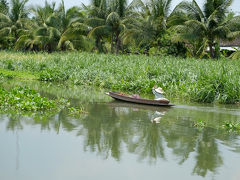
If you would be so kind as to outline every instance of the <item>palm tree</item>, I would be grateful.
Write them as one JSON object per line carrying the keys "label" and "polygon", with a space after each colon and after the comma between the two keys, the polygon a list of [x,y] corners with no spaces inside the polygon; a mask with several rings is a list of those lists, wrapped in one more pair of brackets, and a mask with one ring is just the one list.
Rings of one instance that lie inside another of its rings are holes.
{"label": "palm tree", "polygon": [[65,50],[69,45],[74,48],[82,47],[80,48],[84,49],[86,45],[87,47],[87,41],[89,41],[88,37],[87,39],[87,34],[89,33],[90,29],[90,27],[84,23],[85,19],[85,17],[78,7],[73,7],[67,10],[68,11],[65,10],[64,1],[62,0],[61,6],[60,7],[58,11],[58,17],[60,20],[60,29],[61,35],[60,39],[58,43],[58,49]]}
{"label": "palm tree", "polygon": [[86,24],[91,27],[91,30],[88,36],[91,38],[93,38],[95,41],[95,46],[98,50],[100,52],[105,52],[107,51],[105,47],[105,41],[109,34],[109,33],[106,29],[102,28],[105,26],[105,22],[108,14],[109,14],[109,10],[108,1],[106,0],[92,0],[89,6],[82,4],[82,7],[86,15],[86,19],[85,24]]}
{"label": "palm tree", "polygon": [[9,10],[9,5],[7,1],[5,0],[1,0],[0,3],[0,13],[7,15]]}
{"label": "palm tree", "polygon": [[[111,1],[101,0],[98,4],[94,0],[93,3],[93,10],[95,9],[97,13],[92,13],[93,17],[90,19],[92,23],[93,24],[92,29],[89,34],[90,37],[95,37],[98,42],[100,38],[101,40],[105,37],[109,38],[111,42],[111,52],[113,53],[115,48],[115,53],[118,54],[122,46],[122,42],[121,38],[126,28],[126,22],[127,24],[129,18],[131,18],[131,7],[127,5],[127,1],[125,0],[115,0]],[[97,4],[99,7],[96,7]],[[101,36],[102,31],[103,35]]]}
{"label": "palm tree", "polygon": [[36,36],[35,32],[39,27],[35,22],[31,21],[29,21],[29,22],[26,26],[25,25],[26,29],[21,30],[20,35],[16,43],[15,44],[15,48],[16,50],[20,49],[25,50],[40,50],[40,47],[39,49],[38,44],[35,38]]}
{"label": "palm tree", "polygon": [[172,0],[151,0],[145,3],[141,0],[135,0],[131,3],[131,7],[135,8],[135,9],[139,10],[137,17],[137,22],[136,20],[130,23],[131,25],[132,26],[127,29],[127,31],[124,36],[124,40],[125,42],[134,41],[137,46],[140,47],[145,47],[149,48],[149,47],[154,45],[155,41],[159,47],[161,44],[160,38],[166,33],[168,19],[171,14],[170,12],[170,8]]}
{"label": "palm tree", "polygon": [[216,57],[216,53],[214,48],[218,43],[218,39],[226,39],[231,31],[230,27],[234,19],[232,16],[228,16],[228,9],[232,3],[232,0],[205,0],[204,7],[202,10],[195,0],[191,2],[184,1],[177,5],[174,11],[175,15],[172,21],[179,25],[177,25],[178,34],[178,38],[182,40],[182,41],[186,41],[196,47],[197,47],[196,54],[203,54],[208,46],[210,51],[210,55],[212,58]]}
{"label": "palm tree", "polygon": [[[57,15],[56,19],[58,20],[58,28],[61,35],[58,44],[57,48],[61,50],[66,50],[69,46],[72,50],[78,47],[80,47],[84,48],[88,39],[86,37],[90,29],[84,22],[85,18],[83,14],[78,7],[73,7],[67,10],[65,8],[64,1],[62,0],[62,2],[59,7],[57,11]],[[53,25],[54,27],[54,22]]]}
{"label": "palm tree", "polygon": [[[231,29],[233,32],[229,34],[229,36],[231,39],[235,39],[236,38],[240,39],[240,16],[236,16],[235,15],[234,20],[232,24],[231,23],[232,27]],[[239,47],[235,49],[237,51],[233,53],[230,57],[232,59],[240,59],[240,49],[239,49],[240,47]]]}
{"label": "palm tree", "polygon": [[113,48],[115,43],[116,54],[118,54],[120,46],[121,41],[120,38],[120,33],[124,30],[125,26],[124,21],[121,20],[121,16],[116,12],[111,12],[108,16],[106,20],[106,27],[111,33],[111,51],[113,54]]}
{"label": "palm tree", "polygon": [[18,49],[22,47],[26,49],[37,50],[45,50],[51,52],[57,50],[63,50],[70,49],[72,50],[76,48],[84,48],[86,45],[86,36],[89,31],[88,27],[82,23],[82,15],[77,7],[72,7],[71,9],[65,10],[64,0],[57,9],[55,3],[50,4],[45,0],[45,7],[37,6],[36,8],[32,8],[33,14],[34,12],[33,22],[36,22],[34,28],[30,28],[21,35],[16,44],[16,48]]}
{"label": "palm tree", "polygon": [[45,50],[49,51],[56,50],[57,44],[58,39],[60,38],[60,34],[58,30],[58,29],[51,27],[50,24],[54,22],[56,19],[55,13],[56,9],[56,4],[54,3],[50,4],[45,1],[45,5],[44,7],[38,6],[35,8],[31,8],[32,11],[34,15],[33,19],[32,17],[33,22],[32,26],[28,28],[28,29],[21,33],[21,35],[17,41],[16,44],[15,48],[18,49],[22,49],[22,48],[26,49],[35,50]]}
{"label": "palm tree", "polygon": [[[28,13],[26,8],[26,4],[28,0],[11,0],[11,4],[10,9],[7,4],[6,1],[1,1],[1,7],[7,8],[3,10],[5,11],[1,11],[0,16],[0,31],[1,43],[4,49],[10,46],[16,42],[19,36],[19,33],[21,29],[24,29],[24,27],[27,22]],[[8,8],[9,10],[7,13]]]}
{"label": "palm tree", "polygon": [[173,0],[151,0],[145,5],[144,10],[145,8],[146,17],[150,18],[152,22],[152,23],[155,27],[156,31],[156,34],[158,37],[162,35],[166,29],[167,27],[167,22],[168,18],[170,15],[170,8],[172,1]]}

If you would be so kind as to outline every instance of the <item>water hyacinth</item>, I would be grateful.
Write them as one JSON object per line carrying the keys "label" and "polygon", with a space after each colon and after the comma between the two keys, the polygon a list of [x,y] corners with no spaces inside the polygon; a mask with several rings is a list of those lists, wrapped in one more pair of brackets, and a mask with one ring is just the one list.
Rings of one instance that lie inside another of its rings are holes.
{"label": "water hyacinth", "polygon": [[182,98],[197,102],[214,103],[212,102],[223,103],[237,103],[240,99],[240,61],[233,61],[222,59],[216,61],[210,60],[185,59],[165,56],[160,57],[158,56],[120,55],[113,55],[82,53],[78,52],[58,53],[46,54],[48,53],[36,53],[6,52],[0,52],[0,64],[2,68],[7,69],[10,62],[11,68],[15,71],[29,72],[39,75],[39,80],[57,82],[69,82],[76,85],[90,85],[112,90],[117,91],[126,91],[136,93],[151,93],[151,90],[154,85],[162,86],[168,97]]}
{"label": "water hyacinth", "polygon": [[3,110],[11,110],[30,111],[37,111],[52,110],[56,108],[56,103],[52,100],[48,100],[47,98],[43,97],[41,97],[39,93],[35,92],[37,91],[24,87],[26,88],[20,87],[16,87],[9,91],[8,91],[4,89],[0,89],[0,108]]}

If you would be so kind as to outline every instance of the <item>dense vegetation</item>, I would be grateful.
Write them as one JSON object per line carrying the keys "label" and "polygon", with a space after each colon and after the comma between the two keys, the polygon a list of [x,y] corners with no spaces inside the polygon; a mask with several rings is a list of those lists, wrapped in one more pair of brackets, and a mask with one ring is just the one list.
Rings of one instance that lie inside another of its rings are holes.
{"label": "dense vegetation", "polygon": [[204,102],[235,103],[239,102],[240,96],[240,71],[239,73],[240,62],[223,59],[216,61],[176,58],[164,56],[160,57],[156,56],[151,57],[134,55],[123,55],[119,56],[111,55],[83,53],[74,52],[70,53],[53,53],[49,54],[45,53],[34,53],[6,52],[0,52],[0,66],[7,70],[14,72],[26,72],[30,73],[38,79],[42,81],[61,82],[68,82],[77,85],[91,85],[108,89],[134,92],[151,93],[151,89],[155,84],[162,87],[166,91],[168,96],[189,99],[196,102]]}
{"label": "dense vegetation", "polygon": [[37,91],[27,87],[16,86],[16,87],[10,89],[10,90],[3,88],[0,89],[0,111],[9,112],[13,111],[13,112],[21,114],[32,112],[35,113],[33,112],[47,113],[46,115],[50,115],[49,113],[58,112],[64,110],[69,114],[67,115],[78,117],[82,115],[87,113],[84,109],[83,107],[74,106],[73,107],[69,101],[63,98],[59,99],[58,98],[54,99],[49,99],[40,95]]}
{"label": "dense vegetation", "polygon": [[[221,56],[219,48],[219,42],[225,40],[232,40],[240,36],[240,17],[229,11],[233,0],[205,0],[203,8],[200,8],[195,0],[190,2],[184,1],[179,4],[171,11],[172,0],[151,0],[146,2],[139,0],[134,0],[129,3],[125,0],[92,0],[89,5],[76,6],[66,10],[63,1],[58,5],[46,1],[44,6],[27,6],[27,0],[0,0],[0,47],[1,51],[0,56],[0,78],[38,79],[42,81],[59,82],[67,82],[78,85],[91,85],[116,90],[150,93],[152,87],[156,84],[164,88],[170,96],[192,100],[198,102],[238,103],[240,98],[239,81],[239,62],[229,61],[222,57],[219,61],[197,60],[192,57],[205,58],[217,58]],[[103,54],[78,53],[78,51],[98,52]],[[231,57],[237,59],[240,51],[236,51]],[[151,57],[132,55],[128,54],[147,54]],[[69,53],[58,53],[62,51],[68,51]],[[189,57],[184,59],[176,56]],[[106,56],[102,53],[112,53]],[[121,56],[111,55],[121,53]],[[13,52],[17,50],[24,52]]]}
{"label": "dense vegetation", "polygon": [[5,89],[0,89],[0,109],[3,110],[8,110],[13,109],[11,110],[30,111],[37,111],[52,110],[57,108],[56,103],[52,100],[48,100],[47,98],[43,97],[41,97],[39,93],[38,93],[34,90],[27,88],[19,87],[15,87],[17,88],[14,88],[9,91]]}
{"label": "dense vegetation", "polygon": [[[157,55],[162,54],[169,54],[177,56],[200,57],[220,57],[219,40],[232,40],[239,37],[240,25],[240,17],[229,11],[233,0],[205,0],[202,10],[195,0],[191,2],[183,1],[171,11],[172,0],[152,0],[146,1],[138,0],[134,0],[129,3],[125,0],[92,0],[89,6],[83,5],[73,7],[69,9],[65,9],[63,0],[60,5],[51,4],[46,1],[44,6],[26,6],[28,0],[0,0],[0,49],[8,49],[51,52],[55,51],[76,50],[110,53],[140,53]],[[231,57],[239,58],[239,52]],[[206,51],[209,46],[210,54]]]}

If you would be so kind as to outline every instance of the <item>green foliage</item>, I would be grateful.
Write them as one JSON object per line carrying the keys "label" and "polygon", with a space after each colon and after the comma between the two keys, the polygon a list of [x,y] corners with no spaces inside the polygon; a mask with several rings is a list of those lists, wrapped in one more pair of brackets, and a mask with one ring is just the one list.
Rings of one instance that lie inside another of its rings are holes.
{"label": "green foliage", "polygon": [[76,117],[78,117],[82,115],[83,114],[87,114],[88,112],[83,108],[85,107],[69,107],[68,109],[69,115]]}
{"label": "green foliage", "polygon": [[167,31],[168,20],[171,15],[170,12],[170,8],[172,0],[151,0],[146,2],[139,0],[135,0],[131,3],[130,7],[135,8],[139,10],[138,12],[134,14],[134,19],[131,19],[127,25],[127,29],[125,31],[123,35],[123,40],[125,44],[129,44],[137,47],[141,49],[146,53],[150,48],[156,48],[158,49],[162,48],[159,53],[166,52],[168,48],[161,45],[165,43],[163,37]]}
{"label": "green foliage", "polygon": [[89,33],[89,37],[95,38],[95,45],[97,48],[99,52],[104,52],[108,51],[106,46],[105,45],[105,41],[109,41],[111,47],[110,48],[111,53],[115,53],[118,54],[119,50],[123,50],[122,46],[122,39],[123,41],[122,35],[125,33],[126,27],[129,23],[129,20],[133,18],[130,6],[127,6],[127,1],[125,0],[116,0],[110,1],[102,0],[98,2],[100,3],[93,2],[93,4],[87,9],[89,12],[89,19],[87,22],[92,28],[92,29]]}
{"label": "green foliage", "polygon": [[239,60],[240,58],[240,52],[239,48],[235,50],[237,51],[233,53],[230,57],[231,59],[235,60]]}
{"label": "green foliage", "polygon": [[15,68],[14,67],[11,61],[7,62],[7,69],[10,70],[14,71]]}
{"label": "green foliage", "polygon": [[0,73],[0,80],[9,79],[13,79],[15,76],[11,74],[5,74],[1,72]]}
{"label": "green foliage", "polygon": [[[229,121],[219,122],[219,124],[215,124],[214,128],[219,129],[219,130],[223,129],[230,132],[239,133],[240,131],[240,122],[236,121],[231,121],[231,120]],[[195,122],[194,123],[194,127],[199,128],[197,129],[202,130],[206,128],[208,128],[211,126],[207,125],[207,124],[206,120],[199,120]],[[212,126],[211,128],[213,128]]]}
{"label": "green foliage", "polygon": [[64,72],[60,71],[62,70],[56,69],[45,69],[45,70],[40,72],[39,76],[39,80],[41,81],[58,82],[62,81],[63,82],[69,79],[69,75]]}
{"label": "green foliage", "polygon": [[30,80],[36,80],[37,78],[36,76],[28,72],[12,71],[13,70],[4,69],[0,69],[0,77],[1,77],[0,79],[11,79],[16,78],[14,79]]}
{"label": "green foliage", "polygon": [[10,110],[31,111],[37,111],[52,110],[56,108],[56,103],[53,101],[46,98],[40,96],[40,94],[33,90],[28,88],[18,87],[16,87],[8,91],[4,89],[0,89],[0,108],[4,110]]}
{"label": "green foliage", "polygon": [[167,55],[180,56],[185,57],[187,49],[186,50],[185,46],[183,42],[176,42],[172,41],[173,36],[174,32],[166,32],[164,35],[155,42],[154,41],[155,46],[149,49],[149,54],[152,55]]}
{"label": "green foliage", "polygon": [[44,7],[38,6],[31,8],[34,15],[34,21],[30,21],[27,28],[22,32],[15,45],[15,49],[27,50],[42,51],[46,51],[50,52],[58,50],[71,50],[80,49],[87,50],[90,45],[89,40],[86,36],[89,31],[89,27],[83,23],[83,15],[76,6],[66,10],[65,9],[64,1],[63,0],[57,9],[55,3],[50,4],[46,1]]}
{"label": "green foliage", "polygon": [[[11,49],[25,51],[44,51],[48,52],[61,51],[70,51],[79,50],[91,52],[107,53],[109,52],[118,54],[119,52],[126,53],[148,54],[155,55],[164,54],[178,56],[198,57],[202,58],[209,57],[220,57],[217,40],[227,39],[232,40],[239,36],[240,16],[227,12],[232,2],[231,0],[220,0],[216,2],[213,0],[206,0],[202,10],[195,0],[191,2],[182,1],[171,13],[171,8],[172,0],[148,0],[150,1],[133,0],[129,5],[126,0],[93,0],[89,6],[82,5],[81,7],[76,6],[66,9],[63,0],[59,4],[46,2],[43,6],[33,6],[27,7],[28,0],[11,0],[9,4],[6,0],[0,0],[0,49]],[[210,56],[206,51],[210,46]]]}
{"label": "green foliage", "polygon": [[26,7],[27,0],[11,0],[10,2],[11,6],[9,7],[7,3],[5,1],[1,1],[0,4],[0,8],[1,6],[7,9],[4,10],[6,11],[0,12],[0,48],[3,49],[8,49],[13,48],[22,31],[26,30],[25,29],[25,25],[27,24],[28,20],[27,18],[28,14]]}
{"label": "green foliage", "polygon": [[201,129],[206,127],[206,122],[205,122],[201,120],[200,120],[196,122],[195,121],[194,126]]}
{"label": "green foliage", "polygon": [[219,47],[217,40],[222,39],[226,40],[233,30],[232,25],[236,23],[238,19],[230,14],[228,16],[228,10],[231,4],[232,4],[232,0],[220,0],[216,1],[212,0],[205,0],[204,7],[202,10],[195,0],[191,2],[183,1],[175,8],[172,18],[171,23],[177,25],[173,27],[177,30],[178,34],[176,40],[181,41],[191,44],[191,48],[193,49],[192,54],[197,57],[203,57],[208,46],[211,58],[219,58]]}
{"label": "green foliage", "polygon": [[[151,56],[151,57],[135,55],[125,55],[117,56],[113,55],[95,54],[72,52],[74,53],[32,54],[2,52],[0,55],[0,65],[10,61],[15,68],[15,71],[26,71],[35,74],[40,74],[40,80],[45,81],[53,81],[63,82],[67,81],[76,85],[90,85],[118,91],[127,91],[139,93],[147,93],[151,94],[151,89],[155,84],[162,87],[167,93],[167,96],[188,99],[195,102],[200,102],[211,103],[215,102],[220,103],[237,103],[240,99],[240,76],[239,71],[240,61],[228,61],[225,59],[220,59],[216,61],[190,59],[185,59],[163,56]],[[8,60],[10,56],[12,60]]]}
{"label": "green foliage", "polygon": [[[43,97],[36,91],[27,87],[15,86],[15,87],[9,90],[8,90],[1,88],[0,91],[0,104],[1,102],[0,109],[2,111],[8,112],[12,112],[14,111],[20,114],[31,113],[35,113],[35,112],[47,114],[51,112],[58,112],[64,109],[67,109],[72,116],[77,116],[77,113],[86,113],[83,108],[69,108],[70,104],[70,103],[67,99],[61,98],[51,99],[51,100],[45,97]],[[1,74],[0,77],[1,79]]]}
{"label": "green foliage", "polygon": [[5,15],[8,14],[9,6],[8,2],[5,0],[1,0],[0,3],[0,13],[5,14]]}
{"label": "green foliage", "polygon": [[231,131],[240,131],[240,122],[235,123],[233,122],[225,122],[225,125],[224,123],[223,128],[228,130]]}

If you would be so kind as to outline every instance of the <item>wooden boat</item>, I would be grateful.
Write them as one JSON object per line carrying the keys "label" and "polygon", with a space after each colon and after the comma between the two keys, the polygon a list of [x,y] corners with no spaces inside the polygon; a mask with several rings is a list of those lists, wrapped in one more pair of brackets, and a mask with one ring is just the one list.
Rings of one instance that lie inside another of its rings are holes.
{"label": "wooden boat", "polygon": [[106,93],[106,94],[115,99],[118,100],[134,103],[141,104],[157,106],[175,106],[172,104],[170,104],[168,100],[153,100],[141,98],[137,98],[130,95],[125,94],[116,92],[110,92]]}
{"label": "wooden boat", "polygon": [[168,106],[157,106],[147,105],[143,104],[131,103],[125,101],[121,101],[116,100],[106,103],[109,107],[114,108],[127,108],[137,110],[135,109],[140,110],[145,110],[154,112],[157,111],[163,113],[165,113],[169,111],[169,110]]}

